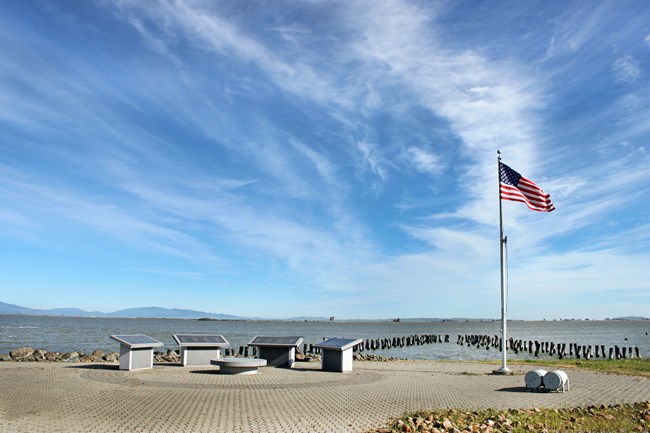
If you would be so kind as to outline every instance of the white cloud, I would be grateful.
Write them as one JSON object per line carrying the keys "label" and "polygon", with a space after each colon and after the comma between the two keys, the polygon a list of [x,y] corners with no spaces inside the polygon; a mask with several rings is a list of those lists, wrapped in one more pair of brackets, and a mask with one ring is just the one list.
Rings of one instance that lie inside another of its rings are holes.
{"label": "white cloud", "polygon": [[[124,20],[135,27],[156,50],[166,55],[171,52],[168,45],[180,44],[180,39],[185,38],[197,49],[224,56],[234,55],[246,62],[250,62],[260,68],[283,90],[303,98],[321,103],[350,106],[353,101],[341,87],[330,83],[325,75],[295,57],[289,60],[282,59],[278,52],[266,46],[239,28],[230,20],[219,15],[216,8],[209,10],[196,3],[184,1],[171,2],[159,1],[154,8],[137,1],[115,0],[114,2],[123,16]],[[276,27],[284,37],[291,38],[295,36],[296,28]],[[143,25],[145,21],[156,24],[148,24],[156,28],[150,29]],[[175,63],[177,57],[170,55]],[[153,32],[161,35],[152,37]]]}
{"label": "white cloud", "polygon": [[[648,305],[643,302],[631,309],[620,308],[618,304],[627,302],[634,297],[634,293],[629,293],[624,296],[610,296],[611,292],[619,291],[625,288],[642,290],[650,279],[650,272],[645,264],[647,257],[627,254],[619,250],[577,251],[554,254],[521,260],[511,259],[509,267],[511,303],[511,311],[525,311],[535,317],[573,317],[572,309],[578,304],[588,304],[593,298],[609,303],[609,307],[599,314],[603,316],[629,310],[629,314],[648,315],[640,312]],[[645,292],[642,297],[648,297]]]}
{"label": "white cloud", "polygon": [[601,2],[592,7],[587,13],[583,7],[566,7],[564,14],[553,21],[554,31],[547,47],[546,54],[548,58],[576,52],[582,49],[588,42],[592,41],[595,35],[599,30],[603,22],[606,22],[610,13],[611,3],[605,2]]}
{"label": "white cloud", "polygon": [[387,177],[387,173],[383,167],[383,164],[381,159],[377,153],[375,146],[373,144],[363,140],[357,142],[357,146],[363,156],[363,160],[367,166],[369,166],[371,170],[374,174],[378,175],[381,180],[385,181]]}
{"label": "white cloud", "polygon": [[420,172],[432,174],[438,174],[442,169],[440,158],[436,155],[423,149],[414,146],[406,149],[405,151],[407,160]]}
{"label": "white cloud", "polygon": [[272,27],[271,30],[277,32],[281,38],[294,44],[298,45],[307,37],[313,32],[310,29],[296,23]]}
{"label": "white cloud", "polygon": [[418,98],[420,104],[449,123],[453,132],[462,139],[463,153],[468,156],[463,161],[466,197],[473,200],[467,206],[475,207],[479,212],[464,212],[471,219],[482,222],[493,221],[493,199],[485,196],[483,185],[493,184],[496,151],[499,147],[520,170],[534,166],[537,151],[535,126],[539,123],[533,111],[541,107],[540,87],[526,70],[515,64],[494,62],[474,52],[455,52],[444,49],[442,38],[435,30],[435,13],[401,2],[382,2],[362,11],[356,10],[363,38],[354,46],[360,57],[366,62],[368,69],[384,71],[389,80],[398,80]]}
{"label": "white cloud", "polygon": [[633,84],[641,77],[641,70],[637,60],[633,56],[627,55],[616,60],[612,65],[612,69],[615,75],[615,78],[617,82],[625,84]]}
{"label": "white cloud", "polygon": [[37,179],[19,176],[6,183],[3,193],[5,203],[19,210],[25,215],[30,215],[31,224],[38,227],[42,237],[74,224],[76,228],[90,229],[97,233],[115,239],[134,248],[178,257],[191,262],[199,262],[219,266],[225,263],[215,254],[210,246],[186,232],[157,221],[149,221],[146,215],[140,215],[135,209],[122,209],[119,205],[105,202],[101,199],[93,200],[91,197],[63,190],[60,184],[58,188],[36,182]]}
{"label": "white cloud", "polygon": [[454,230],[449,228],[426,228],[404,227],[404,230],[414,237],[428,242],[438,250],[453,257],[460,262],[470,261],[474,263],[489,261],[494,255],[493,240],[487,238],[482,234],[474,233],[467,231]]}
{"label": "white cloud", "polygon": [[329,186],[333,187],[338,183],[336,179],[336,167],[331,161],[322,154],[301,142],[295,139],[290,139],[289,142],[316,170],[320,178],[322,178]]}

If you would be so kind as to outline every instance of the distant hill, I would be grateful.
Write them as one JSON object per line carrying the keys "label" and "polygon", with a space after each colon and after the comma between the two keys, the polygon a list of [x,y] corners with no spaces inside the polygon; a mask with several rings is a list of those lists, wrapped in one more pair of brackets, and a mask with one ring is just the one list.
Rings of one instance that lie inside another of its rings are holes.
{"label": "distant hill", "polygon": [[11,304],[0,302],[0,314],[21,314],[28,315],[43,314],[41,310],[36,310]]}
{"label": "distant hill", "polygon": [[121,310],[108,314],[109,317],[140,318],[168,318],[191,319],[205,318],[218,319],[229,319],[234,320],[246,318],[237,316],[218,313],[210,313],[187,309],[170,309],[159,307],[141,307],[139,308],[132,308]]}
{"label": "distant hill", "polygon": [[82,310],[78,308],[53,308],[55,309],[39,310],[34,311],[44,311],[46,315],[59,316],[101,316],[105,314],[98,311],[93,311],[89,312]]}
{"label": "distant hill", "polygon": [[40,315],[49,316],[96,317],[127,318],[159,318],[182,319],[189,319],[208,318],[226,320],[231,320],[246,319],[242,317],[217,313],[211,313],[186,309],[172,309],[157,307],[153,307],[131,308],[108,313],[96,311],[87,311],[75,308],[35,309],[0,302],[0,314]]}
{"label": "distant hill", "polygon": [[626,316],[624,317],[620,317],[612,318],[612,320],[635,321],[637,321],[650,320],[650,318],[648,318],[640,316]]}

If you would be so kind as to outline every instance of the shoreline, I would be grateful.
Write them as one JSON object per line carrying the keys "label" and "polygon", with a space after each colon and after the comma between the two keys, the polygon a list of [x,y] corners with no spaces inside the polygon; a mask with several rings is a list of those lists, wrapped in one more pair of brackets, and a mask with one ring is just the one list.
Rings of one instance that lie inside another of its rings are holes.
{"label": "shoreline", "polygon": [[[28,347],[24,347],[13,350],[6,354],[0,353],[0,362],[30,363],[34,362],[39,363],[45,362],[54,363],[95,363],[99,362],[110,363],[119,363],[119,352],[114,351],[106,354],[99,349],[95,349],[92,353],[88,354],[81,351],[61,352],[52,352],[40,349],[35,349]],[[180,363],[180,353],[178,349],[169,349],[165,351],[153,351],[154,363],[161,364],[165,363],[170,364],[176,364]],[[403,359],[388,357],[372,354],[364,354],[354,353],[354,361],[371,361],[380,362],[403,361]],[[312,362],[321,360],[321,355],[312,353],[305,354],[298,350],[296,357],[296,362]],[[224,358],[239,358],[243,356],[236,354],[233,356],[224,356]]]}
{"label": "shoreline", "polygon": [[[141,317],[119,316],[75,315],[51,314],[0,313],[0,317],[32,317],[53,318],[86,319],[147,320],[197,321],[245,323],[267,323],[272,322],[299,323],[325,323],[348,324],[365,324],[382,323],[411,324],[446,323],[485,323],[500,322],[502,319],[488,318],[410,318],[342,319],[330,320],[326,318],[315,318],[311,319],[295,318],[278,319],[268,318],[233,318],[187,317]],[[525,319],[508,319],[507,323],[565,322],[650,322],[650,317],[635,317],[595,318],[562,318],[529,320]]]}

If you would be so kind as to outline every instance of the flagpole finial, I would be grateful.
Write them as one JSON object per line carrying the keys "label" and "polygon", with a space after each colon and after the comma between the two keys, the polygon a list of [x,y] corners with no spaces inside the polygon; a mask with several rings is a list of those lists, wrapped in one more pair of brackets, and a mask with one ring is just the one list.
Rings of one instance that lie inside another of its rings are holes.
{"label": "flagpole finial", "polygon": [[497,158],[500,162],[501,158],[501,152],[498,148],[497,153],[498,157]]}

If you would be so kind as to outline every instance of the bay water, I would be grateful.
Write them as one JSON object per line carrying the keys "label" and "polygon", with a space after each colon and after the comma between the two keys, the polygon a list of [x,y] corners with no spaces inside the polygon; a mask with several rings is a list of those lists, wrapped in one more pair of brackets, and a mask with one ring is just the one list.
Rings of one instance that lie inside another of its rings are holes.
{"label": "bay water", "polygon": [[[21,346],[57,352],[75,351],[89,353],[96,349],[109,353],[119,350],[119,344],[108,337],[112,335],[146,334],[164,343],[166,349],[177,349],[172,334],[222,334],[229,341],[231,349],[245,346],[254,336],[302,336],[306,344],[314,344],[331,337],[347,338],[378,339],[430,334],[449,336],[449,342],[373,351],[367,351],[379,355],[409,359],[450,360],[500,360],[498,349],[487,350],[456,344],[459,335],[500,335],[500,321],[393,322],[291,321],[205,321],[182,319],[146,319],[63,317],[8,315],[0,315],[0,353],[6,353]],[[603,345],[607,347],[638,347],[643,358],[650,356],[650,321],[622,321],[618,320],[596,321],[583,320],[579,321],[508,321],[508,337],[521,340],[586,345]],[[527,353],[510,354],[509,359],[523,359],[532,357]]]}

